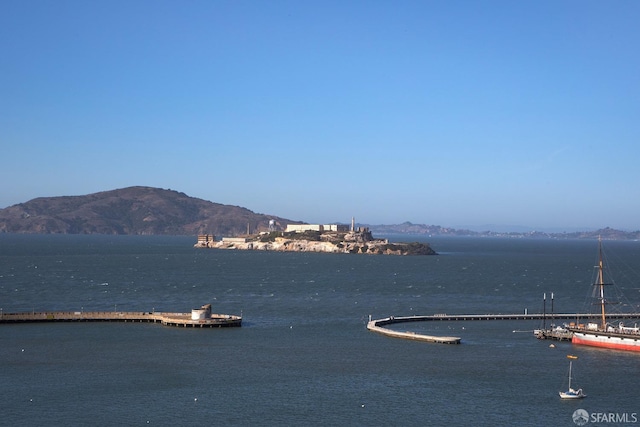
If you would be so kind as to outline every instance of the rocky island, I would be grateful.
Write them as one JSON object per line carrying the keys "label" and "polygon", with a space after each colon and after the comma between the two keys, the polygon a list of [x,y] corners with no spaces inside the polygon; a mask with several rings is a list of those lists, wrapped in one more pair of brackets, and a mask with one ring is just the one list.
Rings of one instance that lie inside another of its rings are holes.
{"label": "rocky island", "polygon": [[204,248],[298,252],[314,252],[368,254],[409,255],[436,255],[437,253],[427,244],[415,242],[411,243],[391,243],[386,239],[375,239],[368,228],[350,229],[346,231],[338,226],[325,226],[295,225],[287,227],[287,231],[271,231],[231,238],[224,238],[217,242],[213,235],[199,235],[195,247]]}

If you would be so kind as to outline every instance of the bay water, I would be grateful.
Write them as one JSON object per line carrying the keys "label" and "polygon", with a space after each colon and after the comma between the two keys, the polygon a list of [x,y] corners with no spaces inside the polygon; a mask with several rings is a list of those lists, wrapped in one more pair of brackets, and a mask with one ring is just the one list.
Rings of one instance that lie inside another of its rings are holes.
{"label": "bay water", "polygon": [[[462,337],[461,345],[443,345],[389,338],[365,330],[368,318],[444,313],[471,314],[542,312],[542,294],[547,293],[547,312],[553,291],[555,312],[583,312],[591,283],[597,243],[591,240],[464,238],[388,236],[392,241],[429,241],[439,256],[386,256],[210,250],[193,248],[195,237],[157,236],[0,235],[0,308],[2,313],[30,311],[149,311],[186,312],[211,302],[213,312],[243,315],[242,328],[200,329],[167,327],[152,323],[74,323],[0,324],[0,425],[121,426],[231,425],[478,426],[572,426],[577,408],[592,414],[616,414],[617,418],[606,425],[640,424],[640,354],[575,346],[568,343],[535,340],[532,333],[541,323],[528,321],[418,322],[393,325],[394,329]],[[626,271],[618,282],[630,301],[640,301],[640,282],[630,280],[640,268],[640,242],[607,242]],[[585,400],[561,401],[557,395],[567,382],[568,354],[576,354],[575,383],[589,395]]]}

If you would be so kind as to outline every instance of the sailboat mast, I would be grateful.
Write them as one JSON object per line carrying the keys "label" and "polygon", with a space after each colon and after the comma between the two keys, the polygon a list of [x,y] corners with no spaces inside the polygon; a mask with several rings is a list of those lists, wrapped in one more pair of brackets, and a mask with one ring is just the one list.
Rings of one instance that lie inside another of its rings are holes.
{"label": "sailboat mast", "polygon": [[543,329],[546,329],[546,293],[547,292],[543,293]]}
{"label": "sailboat mast", "polygon": [[598,276],[599,296],[601,308],[601,326],[603,330],[606,329],[606,315],[605,310],[604,287],[604,271],[601,240],[599,236],[599,251]]}
{"label": "sailboat mast", "polygon": [[569,374],[568,379],[569,383],[568,386],[569,390],[571,390],[571,382],[572,376],[571,378],[572,370],[572,361],[570,360]]}

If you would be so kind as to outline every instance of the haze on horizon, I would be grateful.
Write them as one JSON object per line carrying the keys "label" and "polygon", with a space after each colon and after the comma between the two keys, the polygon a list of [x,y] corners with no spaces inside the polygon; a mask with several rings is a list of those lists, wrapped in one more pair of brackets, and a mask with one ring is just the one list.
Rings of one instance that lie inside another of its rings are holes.
{"label": "haze on horizon", "polygon": [[541,230],[616,228],[637,231],[640,208],[640,111],[639,2],[629,0],[616,2],[549,1],[529,2],[495,1],[318,2],[150,1],[123,2],[66,0],[5,1],[0,16],[0,160],[0,209],[38,197],[80,195],[138,185],[174,189],[190,196],[296,220],[319,223],[356,221],[371,224],[413,223],[472,228],[521,226]]}

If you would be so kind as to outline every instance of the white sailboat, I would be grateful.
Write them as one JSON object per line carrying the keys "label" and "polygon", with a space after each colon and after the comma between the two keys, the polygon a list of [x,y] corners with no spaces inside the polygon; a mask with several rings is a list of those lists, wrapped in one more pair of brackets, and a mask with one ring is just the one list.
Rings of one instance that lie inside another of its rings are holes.
{"label": "white sailboat", "polygon": [[570,359],[568,381],[568,391],[560,391],[559,394],[562,399],[580,399],[586,397],[586,395],[581,388],[576,390],[571,387],[572,373],[572,364],[573,360],[577,359],[577,356],[569,355],[566,358]]}

